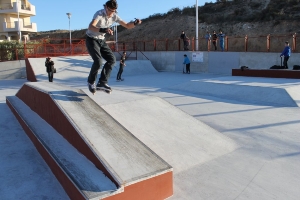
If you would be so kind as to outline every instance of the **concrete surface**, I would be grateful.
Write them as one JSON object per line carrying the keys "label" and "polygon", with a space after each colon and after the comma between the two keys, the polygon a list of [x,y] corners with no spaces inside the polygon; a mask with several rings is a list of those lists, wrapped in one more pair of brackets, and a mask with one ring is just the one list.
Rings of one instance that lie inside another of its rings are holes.
{"label": "concrete surface", "polygon": [[[59,70],[54,76],[54,82],[82,89],[96,102],[133,134],[174,168],[174,194],[170,199],[249,199],[253,200],[262,199],[299,199],[300,193],[300,137],[299,133],[300,125],[299,98],[300,85],[299,80],[224,76],[212,74],[186,74],[165,72],[149,74],[124,76],[125,81],[117,82],[112,78],[109,83],[113,90],[111,95],[101,92],[91,95],[86,88],[86,81],[89,69],[84,69],[91,65],[88,60],[84,60],[68,58],[69,64],[55,65]],[[51,199],[53,194],[58,199],[65,199],[65,194],[50,173],[47,180],[53,183],[35,193],[35,188],[29,187],[22,189],[18,184],[25,183],[32,173],[36,180],[32,182],[37,187],[37,176],[44,180],[45,173],[28,172],[22,168],[38,167],[48,171],[44,163],[31,163],[24,159],[20,149],[22,144],[33,151],[36,160],[41,159],[3,101],[6,95],[11,95],[17,91],[23,81],[0,81],[2,106],[1,111],[7,120],[1,119],[1,138],[5,138],[0,147],[2,160],[7,160],[9,167],[5,168],[1,165],[0,176],[4,177],[0,187],[0,197],[13,197],[18,198],[21,194],[26,200],[36,196]],[[23,138],[17,147],[14,143],[16,135]],[[40,74],[39,81],[47,81],[46,75]],[[15,154],[20,155],[12,161],[10,157]],[[57,190],[56,194],[48,192],[53,188]],[[21,162],[24,167],[13,167]],[[13,173],[7,174],[6,169],[12,169]],[[69,63],[77,63],[75,68]],[[22,173],[22,177],[15,175]]]}
{"label": "concrete surface", "polygon": [[0,62],[0,80],[12,80],[17,79],[26,78],[25,61],[26,60],[16,60],[18,61],[14,61]]}
{"label": "concrete surface", "polygon": [[0,199],[68,199],[67,195],[40,155],[37,151],[11,111],[6,104],[6,96],[13,96],[23,84],[25,81],[23,78],[18,80],[1,80],[0,83],[0,111],[1,115],[0,120],[0,161],[1,159],[0,168]]}

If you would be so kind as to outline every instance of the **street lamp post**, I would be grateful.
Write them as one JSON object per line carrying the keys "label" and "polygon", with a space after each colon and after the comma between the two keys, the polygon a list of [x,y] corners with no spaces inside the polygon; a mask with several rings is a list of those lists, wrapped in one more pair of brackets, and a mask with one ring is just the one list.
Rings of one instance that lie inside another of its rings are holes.
{"label": "street lamp post", "polygon": [[196,0],[196,51],[198,51],[198,0]]}
{"label": "street lamp post", "polygon": [[20,23],[19,8],[19,0],[17,0],[16,3],[17,8],[18,22],[18,30],[19,42],[21,42],[21,39],[22,35],[21,37]]}
{"label": "street lamp post", "polygon": [[117,26],[117,22],[115,25],[115,41],[116,47],[116,51],[118,51],[118,35]]}
{"label": "street lamp post", "polygon": [[66,13],[68,17],[69,21],[69,25],[70,37],[70,47],[71,45],[71,34],[70,23],[71,13]]}

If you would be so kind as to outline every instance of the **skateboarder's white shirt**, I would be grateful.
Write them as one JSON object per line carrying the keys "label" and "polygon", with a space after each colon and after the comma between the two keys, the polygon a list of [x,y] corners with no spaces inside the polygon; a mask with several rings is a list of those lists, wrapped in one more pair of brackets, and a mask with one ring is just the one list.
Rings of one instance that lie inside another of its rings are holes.
{"label": "skateboarder's white shirt", "polygon": [[[106,14],[105,6],[104,9],[98,11],[94,14],[93,19],[94,20],[98,20],[98,22],[96,26],[100,28],[110,28],[111,25],[115,22],[119,23],[119,22],[123,20],[115,13],[110,17],[107,17],[107,12]],[[87,36],[91,37],[92,38],[100,39],[104,39],[106,33],[97,32],[91,31],[89,28],[86,32]]]}

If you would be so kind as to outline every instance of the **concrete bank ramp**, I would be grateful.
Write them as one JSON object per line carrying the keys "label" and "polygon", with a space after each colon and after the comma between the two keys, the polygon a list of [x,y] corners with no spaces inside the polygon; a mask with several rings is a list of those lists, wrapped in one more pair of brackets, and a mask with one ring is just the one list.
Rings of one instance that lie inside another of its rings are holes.
{"label": "concrete bank ramp", "polygon": [[300,99],[299,90],[300,92],[299,80],[295,79],[264,78],[242,77],[218,77],[220,78],[207,79],[203,79],[193,80],[177,85],[166,88],[167,89],[182,91],[197,94],[204,95],[230,100],[235,100],[240,102],[252,104],[272,106],[287,107],[296,107],[300,106]]}
{"label": "concrete bank ramp", "polygon": [[[43,157],[49,165],[50,158],[50,157],[60,165],[61,169],[61,174],[65,174],[65,178],[61,175],[57,177],[60,181],[67,182],[70,180],[75,183],[79,190],[71,188],[75,186],[70,185],[65,189],[70,191],[72,193],[76,194],[78,199],[82,196],[86,197],[86,199],[101,198],[108,196],[112,193],[117,191],[116,185],[101,171],[95,167],[95,165],[79,152],[51,126],[36,113],[34,112],[22,101],[18,97],[12,96],[6,98],[9,105],[14,111],[18,113],[19,118],[23,121],[23,126],[30,127],[31,132],[27,133],[30,138],[35,138],[40,141],[40,145],[35,144],[40,153],[44,154],[49,153],[49,158],[45,158],[45,154]],[[54,168],[53,164],[50,164],[51,171],[60,171]],[[42,152],[42,147],[47,151]]]}
{"label": "concrete bank ramp", "polygon": [[[80,79],[86,81],[90,71],[93,61],[90,56],[71,56],[67,57],[52,57],[53,62],[54,61],[57,72],[54,76],[54,79],[70,80],[77,81]],[[140,75],[145,74],[149,74],[158,73],[149,60],[128,60],[125,67],[123,72],[122,77]],[[48,80],[48,76],[46,72],[45,63],[45,58],[28,58],[28,62],[26,67],[32,69],[32,72],[28,69],[26,73],[34,73],[32,76],[36,77],[36,81]],[[111,78],[116,78],[119,68],[119,61],[117,61],[115,65],[112,69]],[[98,79],[100,76],[101,68],[98,74]],[[31,77],[29,74],[28,77]],[[105,63],[105,61],[102,62]]]}
{"label": "concrete bank ramp", "polygon": [[[89,160],[109,178],[120,189],[111,194],[112,196],[107,195],[106,199],[141,199],[145,196],[149,199],[165,199],[173,194],[172,171],[172,167],[133,135],[115,120],[88,96],[80,90],[67,87],[53,83],[45,82],[37,82],[33,83],[25,83],[15,96],[25,104],[42,118],[60,134],[74,147]],[[47,126],[37,128],[41,123],[34,124],[31,128],[28,123],[24,126],[27,131],[32,130],[41,130]],[[74,192],[67,183],[65,186],[65,181],[60,181],[65,190],[71,197]],[[11,98],[7,98],[7,102],[15,109],[15,114],[20,112],[17,107],[13,105],[15,101]],[[81,182],[80,178],[70,182],[75,182],[76,187],[80,188],[76,182]],[[74,161],[73,170],[77,169]],[[57,172],[59,178],[61,173]],[[39,136],[35,137],[40,141]],[[60,163],[56,159],[54,162]],[[61,165],[59,168],[65,169]],[[48,147],[51,145],[42,145]],[[25,127],[29,126],[29,130]],[[34,134],[31,134],[30,139]],[[55,158],[58,156],[51,156]],[[24,122],[24,120],[19,121]]]}
{"label": "concrete bank ramp", "polygon": [[[171,164],[174,169],[174,174],[178,174],[193,167],[210,161],[223,155],[233,151],[239,147],[235,142],[204,123],[196,119],[158,97],[148,97],[144,98],[136,97],[136,100],[115,103],[111,104],[112,101],[110,96],[100,101],[104,102],[103,108],[111,115],[122,124],[139,139],[166,161]],[[175,180],[178,180],[177,184],[180,184],[180,178],[175,176]]]}

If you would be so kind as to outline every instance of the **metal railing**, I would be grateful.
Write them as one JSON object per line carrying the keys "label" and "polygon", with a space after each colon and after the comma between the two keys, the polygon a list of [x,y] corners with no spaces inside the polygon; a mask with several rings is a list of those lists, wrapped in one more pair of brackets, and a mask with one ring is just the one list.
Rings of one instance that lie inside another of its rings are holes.
{"label": "metal railing", "polygon": [[[238,52],[281,52],[284,47],[285,41],[289,41],[291,47],[293,52],[299,52],[299,45],[297,42],[297,37],[296,33],[292,35],[272,35],[252,37],[246,36],[242,37],[236,36],[226,36],[224,41],[225,51]],[[125,50],[133,50],[136,48],[142,51],[183,51],[183,41],[180,39],[165,39],[163,40],[142,41],[128,42],[118,42],[118,44],[115,44],[113,48],[124,51]],[[214,51],[214,47],[212,43],[211,39],[199,38],[198,41],[198,51]],[[195,51],[196,43],[197,42],[193,37],[190,42],[189,50]],[[217,49],[221,51],[219,40],[217,40]]]}
{"label": "metal railing", "polygon": [[[62,56],[79,55],[89,55],[85,45],[85,39],[72,39],[72,44],[69,43],[69,38],[59,39],[48,38],[40,40],[35,43],[28,43],[23,45],[23,48],[8,48],[10,49],[0,48],[0,61],[11,60],[17,60],[32,57]],[[297,41],[297,34],[285,35],[278,36],[272,35],[252,37],[245,36],[243,37],[239,37],[225,36],[225,51],[230,52],[282,52],[285,41],[289,41],[293,52],[299,52],[300,47]],[[180,39],[170,39],[156,40],[127,42],[121,42],[115,43],[111,41],[107,43],[114,52],[122,51],[142,51],[140,52],[149,51],[183,51],[183,41]],[[201,37],[198,41],[198,51],[215,51],[211,41]],[[195,51],[196,41],[193,37],[190,42],[189,51]],[[219,52],[220,48],[219,41],[217,41]]]}

